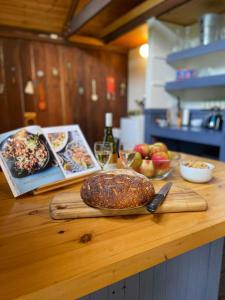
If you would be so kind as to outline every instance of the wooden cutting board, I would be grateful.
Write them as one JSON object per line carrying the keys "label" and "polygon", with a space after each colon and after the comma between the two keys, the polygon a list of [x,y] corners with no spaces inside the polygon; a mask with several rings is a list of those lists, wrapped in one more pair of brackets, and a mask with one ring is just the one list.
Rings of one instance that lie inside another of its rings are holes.
{"label": "wooden cutting board", "polygon": [[[50,216],[54,219],[70,219],[77,218],[100,217],[126,215],[145,214],[149,214],[145,207],[138,208],[134,209],[122,210],[103,210],[97,209],[90,207],[84,203],[80,196],[79,190],[75,192],[65,192],[57,194],[53,199],[50,204]],[[158,208],[157,213],[177,212],[192,211],[202,211],[207,210],[207,204],[206,200],[194,191],[185,187],[174,185],[172,187],[163,204]],[[160,186],[155,188],[157,193],[158,189],[159,191]]]}

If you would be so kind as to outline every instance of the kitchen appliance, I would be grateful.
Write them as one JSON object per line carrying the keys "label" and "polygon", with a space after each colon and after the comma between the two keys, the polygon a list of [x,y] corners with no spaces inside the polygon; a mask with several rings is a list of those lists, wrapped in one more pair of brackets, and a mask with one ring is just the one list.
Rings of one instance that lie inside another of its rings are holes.
{"label": "kitchen appliance", "polygon": [[219,39],[220,39],[221,18],[222,17],[218,14],[214,13],[208,13],[203,15],[202,15],[200,19],[200,38],[201,44],[206,45],[210,43]]}
{"label": "kitchen appliance", "polygon": [[[100,217],[130,215],[138,215],[149,214],[145,206],[137,208],[123,210],[116,210],[98,209],[91,207],[84,203],[80,196],[80,191],[72,191],[66,192],[58,193],[52,200],[50,204],[50,216],[54,219],[68,219],[77,218]],[[162,205],[157,209],[156,213],[180,212],[195,211],[202,211],[207,210],[207,203],[205,199],[194,191],[186,187],[183,187],[174,183],[170,191]],[[156,192],[159,191],[163,184],[159,182],[155,182],[154,185]]]}
{"label": "kitchen appliance", "polygon": [[206,118],[204,122],[204,127],[210,129],[216,130],[220,130],[222,129],[223,121],[223,116],[222,116],[220,108],[216,107],[212,109],[210,113]]}

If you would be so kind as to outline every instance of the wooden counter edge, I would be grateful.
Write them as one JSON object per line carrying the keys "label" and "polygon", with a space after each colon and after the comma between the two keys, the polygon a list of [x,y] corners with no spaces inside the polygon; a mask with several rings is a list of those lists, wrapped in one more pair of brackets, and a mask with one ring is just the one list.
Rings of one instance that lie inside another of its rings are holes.
{"label": "wooden counter edge", "polygon": [[225,227],[225,221],[193,233],[191,233],[185,237],[182,236],[171,242],[166,243],[157,247],[131,257],[129,257],[106,267],[98,269],[94,272],[88,274],[77,278],[73,277],[63,281],[36,291],[29,294],[23,295],[15,299],[28,300],[44,299],[53,300],[59,300],[63,299],[72,300],[77,299],[90,293],[94,292],[111,284],[152,267],[167,260],[175,257],[223,237],[224,237]]}

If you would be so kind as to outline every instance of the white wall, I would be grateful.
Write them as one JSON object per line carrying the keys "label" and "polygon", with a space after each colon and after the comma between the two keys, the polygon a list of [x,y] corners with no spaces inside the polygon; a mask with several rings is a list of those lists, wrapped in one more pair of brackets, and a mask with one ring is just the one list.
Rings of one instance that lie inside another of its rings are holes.
{"label": "white wall", "polygon": [[147,70],[146,83],[146,108],[168,108],[172,106],[176,103],[174,96],[167,93],[164,87],[166,82],[170,80],[175,77],[175,72],[173,68],[166,63],[166,58],[169,53],[171,53],[171,50],[177,38],[177,33],[175,33],[174,26],[169,24],[164,23],[153,18],[148,21],[149,29],[149,54]]}
{"label": "white wall", "polygon": [[141,100],[146,94],[145,88],[146,76],[147,59],[146,58],[142,58],[139,53],[139,47],[133,49],[129,51],[128,60],[128,111],[138,109],[137,105],[135,104],[135,100]]}

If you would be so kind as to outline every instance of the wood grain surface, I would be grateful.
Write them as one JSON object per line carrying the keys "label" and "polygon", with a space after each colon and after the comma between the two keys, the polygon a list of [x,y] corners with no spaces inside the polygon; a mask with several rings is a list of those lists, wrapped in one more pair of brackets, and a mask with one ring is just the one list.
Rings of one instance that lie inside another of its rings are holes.
{"label": "wood grain surface", "polygon": [[[79,218],[98,217],[130,215],[150,214],[145,207],[145,206],[133,209],[111,210],[104,209],[104,210],[91,207],[84,203],[80,196],[80,192],[79,191],[75,192],[65,192],[56,194],[53,198],[50,204],[50,214],[53,219],[64,219]],[[162,205],[157,209],[156,213],[180,212],[185,211],[202,211],[207,209],[207,204],[206,200],[194,191],[185,187],[176,185],[173,184],[170,191]],[[164,182],[155,182],[156,194],[162,186]]]}
{"label": "wood grain surface", "polygon": [[[186,182],[176,173],[168,179],[176,184],[184,186],[193,190],[208,201],[208,210],[202,212],[172,213],[153,215],[131,216],[83,219],[61,221],[51,220],[49,216],[49,202],[58,192],[51,192],[36,196],[28,195],[14,199],[2,174],[0,178],[0,299],[55,299],[75,299],[141,271],[195,248],[225,236],[225,203],[224,199],[225,185],[225,162],[211,161],[217,166],[212,181],[206,184],[197,184]],[[79,185],[62,190],[63,191],[79,191]],[[192,156],[182,155],[183,160]]]}
{"label": "wood grain surface", "polygon": [[[125,115],[127,110],[127,55],[115,52],[92,49],[85,49],[76,47],[53,44],[45,42],[33,41],[27,41],[22,39],[0,38],[0,83],[4,84],[4,89],[0,96],[1,105],[0,118],[0,133],[15,129],[24,126],[23,117],[24,112],[36,112],[38,125],[43,127],[72,124],[79,124],[89,144],[92,146],[95,141],[102,139],[104,128],[104,113],[110,110],[113,114],[113,127],[119,127],[121,117]],[[110,76],[115,77],[116,92],[116,96],[115,100],[106,100],[107,90],[106,78]],[[91,100],[91,82],[94,78],[96,82],[97,93],[100,99],[95,102]],[[27,95],[24,90],[28,80],[32,80],[34,88],[34,95]],[[40,87],[46,104],[46,110],[41,110],[39,106],[40,98]],[[121,84],[125,86],[124,94],[121,94]],[[37,71],[43,71],[43,76],[39,78]],[[83,94],[79,92],[83,87]],[[53,71],[56,72],[54,76]],[[95,111],[99,113],[92,113]]]}

